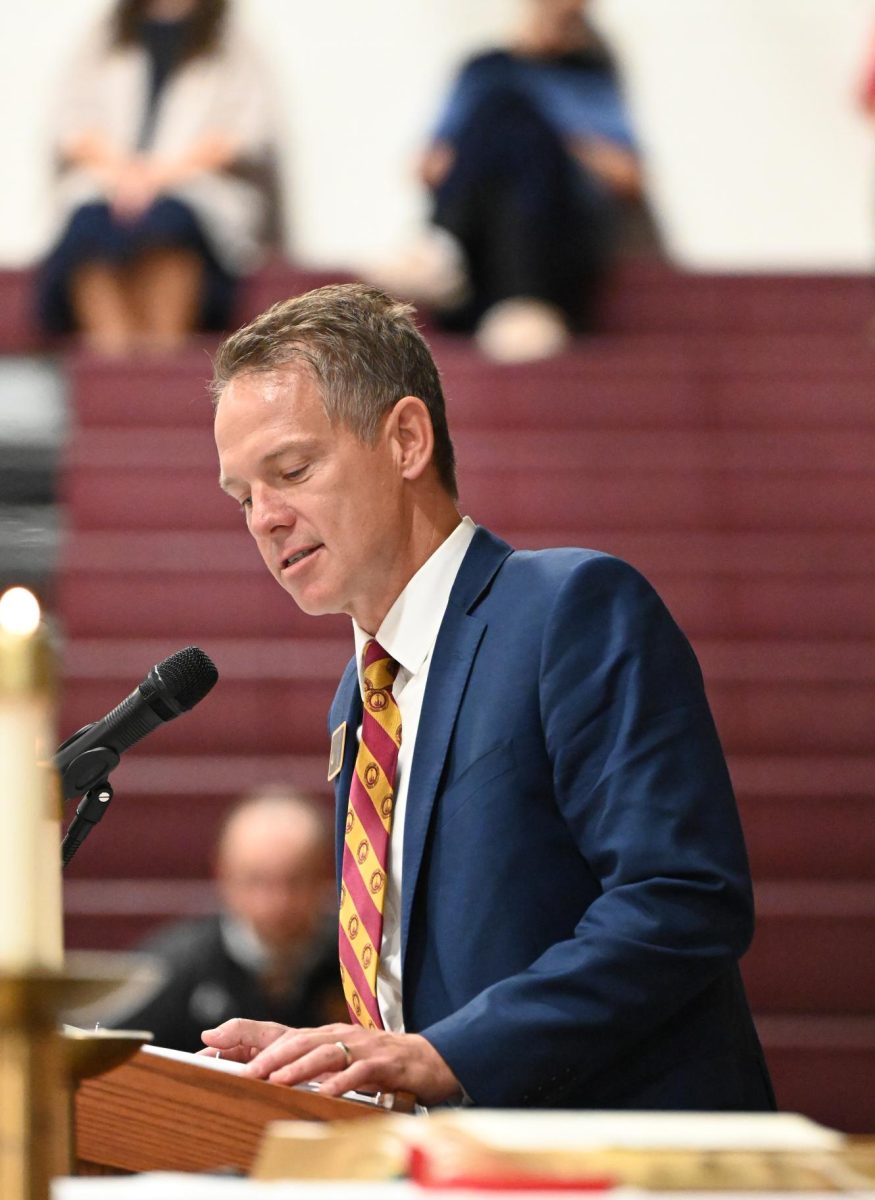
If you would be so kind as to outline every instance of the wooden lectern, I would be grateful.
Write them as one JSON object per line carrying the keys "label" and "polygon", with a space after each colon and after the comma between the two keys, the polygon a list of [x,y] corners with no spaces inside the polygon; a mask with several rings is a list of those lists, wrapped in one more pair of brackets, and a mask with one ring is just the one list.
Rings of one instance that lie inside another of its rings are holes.
{"label": "wooden lectern", "polygon": [[200,1067],[189,1063],[150,1055],[140,1051],[129,1061],[107,1073],[80,1082],[75,1095],[75,1155],[79,1174],[110,1174],[158,1170],[200,1172],[229,1168],[249,1172],[266,1125],[271,1121],[297,1119],[316,1121],[381,1118],[387,1110],[362,1102],[334,1098]]}

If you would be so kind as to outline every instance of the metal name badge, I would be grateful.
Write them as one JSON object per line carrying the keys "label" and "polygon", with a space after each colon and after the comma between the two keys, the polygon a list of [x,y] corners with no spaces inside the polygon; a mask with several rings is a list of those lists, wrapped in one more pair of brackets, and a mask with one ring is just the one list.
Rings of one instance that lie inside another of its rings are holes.
{"label": "metal name badge", "polygon": [[345,721],[332,732],[328,766],[327,780],[331,781],[340,773],[343,763],[347,725]]}

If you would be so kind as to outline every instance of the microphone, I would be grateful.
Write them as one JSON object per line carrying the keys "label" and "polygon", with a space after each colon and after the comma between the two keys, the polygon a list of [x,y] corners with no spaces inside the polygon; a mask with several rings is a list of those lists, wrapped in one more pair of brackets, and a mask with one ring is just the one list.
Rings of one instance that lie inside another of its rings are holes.
{"label": "microphone", "polygon": [[209,656],[199,647],[191,646],[178,651],[153,667],[134,691],[103,718],[84,727],[60,745],[53,762],[60,773],[64,800],[80,796],[106,781],[109,773],[119,763],[120,755],[158,726],[189,710],[209,692],[218,679],[218,671]]}

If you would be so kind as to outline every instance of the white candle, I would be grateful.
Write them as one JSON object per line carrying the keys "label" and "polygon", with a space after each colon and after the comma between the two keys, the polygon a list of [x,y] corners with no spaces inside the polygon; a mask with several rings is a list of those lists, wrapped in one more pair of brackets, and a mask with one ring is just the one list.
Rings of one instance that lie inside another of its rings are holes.
{"label": "white candle", "polygon": [[59,791],[56,773],[47,763],[54,748],[52,713],[52,656],[36,598],[23,588],[11,588],[0,599],[0,971],[15,973],[37,968],[59,970],[63,965]]}

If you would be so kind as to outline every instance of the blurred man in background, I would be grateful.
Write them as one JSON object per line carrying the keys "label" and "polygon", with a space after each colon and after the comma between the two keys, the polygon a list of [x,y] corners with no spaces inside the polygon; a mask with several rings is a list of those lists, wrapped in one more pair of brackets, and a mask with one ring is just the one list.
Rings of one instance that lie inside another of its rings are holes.
{"label": "blurred man in background", "polygon": [[159,960],[165,977],[160,990],[141,1008],[112,1016],[114,1024],[153,1030],[156,1044],[191,1052],[199,1047],[201,1030],[241,1011],[258,1013],[262,1019],[308,1027],[346,1018],[337,962],[336,919],[325,915],[333,893],[328,877],[330,831],[320,805],[288,788],[274,786],[247,797],[229,812],[221,829],[216,852],[216,877],[224,910],[215,916],[182,921],[162,930],[141,947]]}

